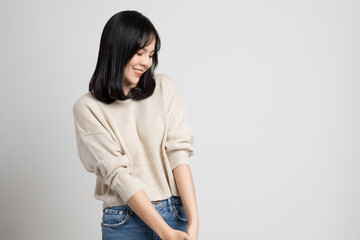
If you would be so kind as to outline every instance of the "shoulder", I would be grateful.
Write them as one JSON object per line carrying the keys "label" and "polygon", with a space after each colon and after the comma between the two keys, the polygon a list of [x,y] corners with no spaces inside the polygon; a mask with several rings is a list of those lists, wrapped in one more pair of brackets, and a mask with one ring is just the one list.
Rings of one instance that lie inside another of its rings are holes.
{"label": "shoulder", "polygon": [[77,99],[73,105],[73,113],[77,115],[78,114],[85,114],[97,109],[97,108],[101,108],[101,105],[105,104],[98,101],[95,97],[94,98],[90,92],[86,92],[86,93],[82,95]]}
{"label": "shoulder", "polygon": [[75,123],[76,128],[83,133],[107,133],[105,132],[112,127],[109,127],[110,123],[107,109],[105,104],[93,97],[91,93],[87,92],[79,97],[75,102],[73,106],[73,115],[76,125]]}
{"label": "shoulder", "polygon": [[159,87],[162,91],[169,92],[174,91],[176,88],[176,84],[173,78],[170,76],[166,74],[162,73],[158,73],[154,75],[156,83],[160,86]]}

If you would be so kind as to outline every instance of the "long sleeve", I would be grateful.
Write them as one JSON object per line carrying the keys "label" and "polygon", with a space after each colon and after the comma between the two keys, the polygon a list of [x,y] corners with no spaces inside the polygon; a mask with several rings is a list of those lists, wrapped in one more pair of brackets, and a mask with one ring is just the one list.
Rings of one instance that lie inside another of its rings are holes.
{"label": "long sleeve", "polygon": [[100,108],[98,110],[95,105],[90,107],[89,104],[82,102],[78,102],[74,104],[73,109],[78,155],[82,163],[87,171],[93,173],[103,182],[110,187],[113,191],[117,192],[124,202],[127,202],[131,196],[143,188],[142,183],[136,178],[132,176],[131,170],[129,167],[129,160],[127,155],[123,154],[119,143],[111,127],[107,122],[107,119]]}
{"label": "long sleeve", "polygon": [[166,83],[167,87],[166,94],[168,100],[167,107],[167,121],[168,125],[167,132],[167,136],[165,144],[165,148],[169,161],[171,169],[172,170],[178,166],[184,164],[189,164],[189,159],[194,153],[193,145],[194,135],[194,131],[189,125],[186,119],[186,109],[182,98],[179,91],[176,86],[175,82],[171,78],[167,78]]}

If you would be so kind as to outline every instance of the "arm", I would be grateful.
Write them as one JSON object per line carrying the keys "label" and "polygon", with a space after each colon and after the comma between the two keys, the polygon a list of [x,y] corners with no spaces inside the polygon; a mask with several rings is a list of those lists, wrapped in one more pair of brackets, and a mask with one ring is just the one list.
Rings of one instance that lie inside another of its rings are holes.
{"label": "arm", "polygon": [[82,163],[87,171],[96,175],[98,179],[108,186],[112,190],[116,192],[122,199],[125,203],[134,194],[142,189],[143,189],[143,183],[133,176],[130,166],[130,160],[123,150],[108,120],[101,107],[96,104],[81,100],[75,103],[73,109],[77,145],[78,155]]}
{"label": "arm", "polygon": [[184,164],[175,168],[173,171],[175,178],[177,187],[179,191],[184,207],[187,216],[188,222],[188,229],[187,233],[193,237],[193,239],[197,239],[198,235],[199,223],[198,213],[196,200],[195,191],[193,180],[191,172],[189,165]]}
{"label": "arm", "polygon": [[167,81],[167,110],[168,122],[167,137],[165,147],[168,158],[175,180],[179,193],[181,197],[188,220],[188,224],[187,233],[192,236],[192,239],[197,240],[199,222],[198,217],[194,185],[190,169],[189,158],[194,154],[193,143],[195,133],[194,132],[187,122],[186,117],[186,110],[185,105],[180,93],[173,80],[169,78]]}
{"label": "arm", "polygon": [[132,196],[127,203],[132,210],[154,231],[158,234],[161,239],[174,239],[173,235],[177,233],[169,226],[157,211],[152,204],[148,198],[143,190],[141,190]]}

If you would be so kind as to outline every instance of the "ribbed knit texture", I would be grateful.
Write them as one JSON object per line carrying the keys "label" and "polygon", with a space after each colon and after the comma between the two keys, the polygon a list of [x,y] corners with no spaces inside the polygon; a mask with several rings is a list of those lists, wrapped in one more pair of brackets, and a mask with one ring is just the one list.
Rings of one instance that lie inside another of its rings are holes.
{"label": "ribbed knit texture", "polygon": [[118,100],[111,104],[106,104],[99,101],[88,92],[83,95],[75,102],[73,109],[78,155],[83,165],[87,171],[97,176],[94,197],[99,200],[103,201],[103,207],[125,205],[129,198],[137,192],[143,189],[150,201],[162,200],[172,196],[179,196],[172,170],[183,164],[189,164],[189,159],[193,154],[193,147],[194,131],[188,124],[186,120],[186,111],[183,100],[172,78],[164,74],[155,74],[156,86],[153,95],[148,98],[138,101],[131,99],[123,101]]}

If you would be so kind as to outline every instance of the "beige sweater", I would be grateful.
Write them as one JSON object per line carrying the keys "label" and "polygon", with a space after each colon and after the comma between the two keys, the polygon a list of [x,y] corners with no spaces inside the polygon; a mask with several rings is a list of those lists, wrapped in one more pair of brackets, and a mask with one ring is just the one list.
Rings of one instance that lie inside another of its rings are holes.
{"label": "beige sweater", "polygon": [[179,197],[172,170],[181,164],[189,164],[189,159],[193,154],[193,147],[194,131],[188,124],[186,120],[186,110],[181,96],[174,81],[169,76],[162,74],[155,74],[156,87],[152,96],[139,101],[131,99],[123,101],[118,100],[111,104],[106,104],[99,101],[88,92],[83,95],[75,102],[73,109],[78,155],[83,165],[87,171],[97,176],[94,197],[99,200],[103,201],[103,209],[108,206],[125,205],[131,196],[140,190],[144,190],[150,201],[163,200],[173,195]]}

